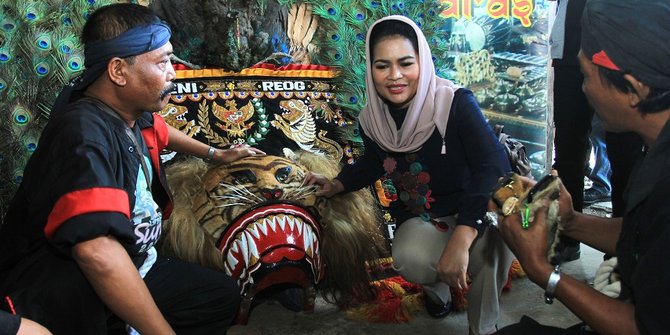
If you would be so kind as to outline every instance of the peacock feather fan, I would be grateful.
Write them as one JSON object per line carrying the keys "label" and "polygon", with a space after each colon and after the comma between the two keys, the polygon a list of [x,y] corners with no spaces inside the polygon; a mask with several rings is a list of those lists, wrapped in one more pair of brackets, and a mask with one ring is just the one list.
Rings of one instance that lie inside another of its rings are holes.
{"label": "peacock feather fan", "polygon": [[79,33],[90,13],[98,7],[119,1],[86,0],[5,0],[0,5],[0,116],[3,120],[0,124],[0,220],[4,214],[10,200],[21,181],[23,169],[28,159],[37,146],[37,140],[49,116],[50,109],[63,84],[74,76],[80,73],[83,68],[83,50],[78,40]]}

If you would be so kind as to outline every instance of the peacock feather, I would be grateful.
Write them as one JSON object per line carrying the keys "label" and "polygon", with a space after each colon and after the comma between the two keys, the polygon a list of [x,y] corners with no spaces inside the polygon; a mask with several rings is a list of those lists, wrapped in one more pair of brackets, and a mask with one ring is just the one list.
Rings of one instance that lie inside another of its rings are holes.
{"label": "peacock feather", "polygon": [[[436,70],[441,76],[440,69],[447,69],[447,37],[442,27],[446,21],[438,15],[445,7],[440,0],[429,1],[423,0],[408,1],[368,0],[352,0],[348,1],[336,0],[303,1],[277,0],[280,4],[290,6],[287,28],[287,37],[293,46],[296,40],[302,39],[302,45],[306,44],[305,39],[294,34],[296,25],[304,25],[308,20],[305,14],[310,13],[317,17],[318,29],[309,43],[319,47],[309,48],[310,53],[309,58],[314,63],[337,67],[339,71],[337,83],[336,103],[348,114],[350,120],[354,120],[365,104],[365,76],[366,70],[365,41],[368,27],[377,20],[385,16],[395,14],[407,16],[415,21],[423,30],[430,44]],[[353,144],[354,157],[359,155],[362,145],[360,135],[356,126],[349,125],[335,129],[335,136]],[[309,11],[299,9],[306,6],[311,7]],[[294,62],[296,62],[293,51],[291,53]],[[301,22],[291,22],[296,20]]]}
{"label": "peacock feather", "polygon": [[36,148],[39,136],[49,116],[50,109],[63,84],[83,70],[83,50],[78,40],[79,33],[90,13],[98,7],[118,1],[98,0],[4,0],[0,6],[0,116],[3,120],[0,124],[0,218],[3,216],[10,200],[21,181],[23,169],[29,157]]}

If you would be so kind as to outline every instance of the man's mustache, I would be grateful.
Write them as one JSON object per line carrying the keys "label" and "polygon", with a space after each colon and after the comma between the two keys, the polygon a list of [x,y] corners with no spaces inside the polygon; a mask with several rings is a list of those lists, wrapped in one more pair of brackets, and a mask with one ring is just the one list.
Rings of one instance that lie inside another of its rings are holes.
{"label": "man's mustache", "polygon": [[162,92],[161,90],[160,99],[166,98],[165,97],[169,94],[176,90],[176,84],[172,83],[170,83],[168,87],[166,87]]}

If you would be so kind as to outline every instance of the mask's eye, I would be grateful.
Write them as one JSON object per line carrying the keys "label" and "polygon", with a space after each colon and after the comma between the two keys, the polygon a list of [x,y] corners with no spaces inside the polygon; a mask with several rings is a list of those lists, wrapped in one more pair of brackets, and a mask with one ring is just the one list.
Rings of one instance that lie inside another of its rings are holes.
{"label": "mask's eye", "polygon": [[275,176],[276,180],[282,183],[286,183],[288,180],[291,174],[292,170],[290,166],[289,166],[278,169],[275,173]]}
{"label": "mask's eye", "polygon": [[242,170],[240,171],[235,171],[230,173],[233,177],[235,182],[242,184],[253,184],[257,182],[257,179],[255,174],[250,170]]}

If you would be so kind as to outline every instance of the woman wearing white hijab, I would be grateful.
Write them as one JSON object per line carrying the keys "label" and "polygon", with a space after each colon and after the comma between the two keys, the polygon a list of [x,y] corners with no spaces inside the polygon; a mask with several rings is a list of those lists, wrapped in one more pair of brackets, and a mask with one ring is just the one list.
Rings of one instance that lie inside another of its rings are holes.
{"label": "woman wearing white hijab", "polygon": [[445,317],[452,307],[449,287],[466,288],[468,275],[473,279],[468,294],[468,317],[471,334],[495,333],[499,310],[498,298],[507,279],[512,254],[494,229],[488,228],[484,221],[490,191],[500,177],[511,169],[503,148],[487,124],[471,92],[436,76],[429,46],[420,28],[409,18],[402,16],[388,16],[374,23],[367,33],[366,55],[369,62],[366,73],[367,105],[361,112],[359,118],[366,153],[352,165],[345,166],[339,175],[331,181],[323,176],[312,174],[307,177],[307,183],[321,186],[317,194],[329,197],[339,192],[356,190],[371,185],[380,178],[392,200],[389,210],[400,224],[395,233],[392,250],[395,268],[405,279],[423,285],[427,310],[432,317]]}

